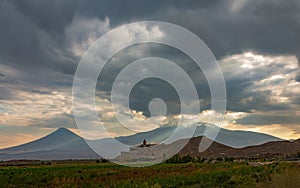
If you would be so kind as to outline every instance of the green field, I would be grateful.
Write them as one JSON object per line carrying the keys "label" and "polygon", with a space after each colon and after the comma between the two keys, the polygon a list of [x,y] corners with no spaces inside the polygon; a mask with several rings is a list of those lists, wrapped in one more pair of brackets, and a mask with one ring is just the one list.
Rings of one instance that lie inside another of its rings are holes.
{"label": "green field", "polygon": [[82,162],[70,163],[57,163],[53,162],[48,164],[36,165],[10,166],[0,166],[0,187],[93,187],[189,187],[300,187],[300,163],[288,162],[278,162],[265,165],[255,166],[242,162],[193,163],[175,164],[161,164],[149,167],[139,168],[125,167],[110,163],[98,163],[91,161],[83,163]]}

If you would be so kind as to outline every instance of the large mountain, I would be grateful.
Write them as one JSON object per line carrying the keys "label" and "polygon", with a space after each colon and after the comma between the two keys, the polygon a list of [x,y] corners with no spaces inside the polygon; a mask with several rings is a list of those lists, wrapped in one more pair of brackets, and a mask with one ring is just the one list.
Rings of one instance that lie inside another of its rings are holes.
{"label": "large mountain", "polygon": [[[215,126],[203,123],[199,123],[193,126],[185,127],[180,127],[177,131],[184,133],[188,129],[195,129],[194,137],[201,136],[205,136],[218,142],[228,146],[236,148],[240,148],[255,145],[259,145],[267,142],[276,141],[280,141],[284,140],[273,136],[261,133],[253,132],[249,131],[229,130],[221,128],[216,138],[212,138],[208,135],[205,134],[206,126]],[[133,146],[141,143],[145,138],[148,142],[157,143],[162,141],[168,137],[175,131],[176,127],[174,126],[162,126],[162,127],[146,132],[138,133],[134,135],[121,137],[117,137],[118,140],[125,144],[131,145]]]}
{"label": "large mountain", "polygon": [[[68,159],[95,159],[100,157],[87,145],[84,139],[65,128],[61,128],[56,131],[42,138],[32,142],[18,146],[4,149],[0,149],[0,160],[23,159],[57,160]],[[216,139],[215,140],[220,143],[231,147],[238,148],[255,145],[257,145],[272,141],[281,141],[281,139],[266,134],[244,131],[232,131],[224,129],[221,129]],[[126,144],[133,146],[140,145],[145,138],[149,142],[156,143],[162,141],[173,133],[176,127],[172,126],[164,126],[151,131],[139,133],[129,136],[117,137],[118,140]],[[109,144],[112,140],[110,137],[105,139],[98,140],[90,142],[100,146],[104,144],[106,148],[101,149],[109,153]],[[196,128],[194,136],[203,136],[206,127],[211,125],[199,124]],[[183,132],[193,127],[181,127],[178,132]],[[121,153],[114,153],[110,155],[107,155],[113,158]]]}

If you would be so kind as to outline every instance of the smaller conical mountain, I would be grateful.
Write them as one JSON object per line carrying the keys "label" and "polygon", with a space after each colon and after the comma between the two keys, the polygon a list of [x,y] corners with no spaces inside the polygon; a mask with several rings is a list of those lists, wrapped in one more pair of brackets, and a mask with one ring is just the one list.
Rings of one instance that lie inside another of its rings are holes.
{"label": "smaller conical mountain", "polygon": [[26,159],[52,160],[63,159],[95,159],[100,158],[87,144],[84,139],[69,130],[65,128],[60,128],[52,133],[46,136],[34,141],[21,145],[13,147],[0,150],[0,160]]}

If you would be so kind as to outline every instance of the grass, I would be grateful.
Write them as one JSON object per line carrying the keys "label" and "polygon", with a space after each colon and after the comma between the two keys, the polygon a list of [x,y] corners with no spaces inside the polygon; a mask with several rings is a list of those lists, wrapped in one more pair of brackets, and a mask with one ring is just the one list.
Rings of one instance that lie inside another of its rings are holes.
{"label": "grass", "polygon": [[91,162],[87,163],[68,163],[64,164],[54,163],[50,165],[12,166],[6,166],[0,167],[0,187],[93,187],[151,187],[155,188],[164,187],[300,187],[300,167],[298,163],[286,162],[275,163],[267,165],[257,166],[252,166],[245,163],[229,162],[207,163],[162,164],[143,168],[133,168],[121,166],[110,163],[102,163]]}

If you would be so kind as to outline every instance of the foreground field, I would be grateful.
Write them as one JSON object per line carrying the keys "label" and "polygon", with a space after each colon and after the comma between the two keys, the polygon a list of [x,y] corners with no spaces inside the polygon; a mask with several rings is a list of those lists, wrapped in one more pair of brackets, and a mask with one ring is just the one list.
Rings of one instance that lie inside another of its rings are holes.
{"label": "foreground field", "polygon": [[208,163],[163,164],[144,168],[133,168],[120,166],[110,163],[98,163],[94,162],[82,163],[65,163],[61,164],[52,162],[52,164],[41,165],[9,166],[0,166],[0,187],[92,187],[187,187],[300,187],[300,163],[285,162],[275,163],[265,165],[253,166],[257,164],[253,164],[230,162]]}

